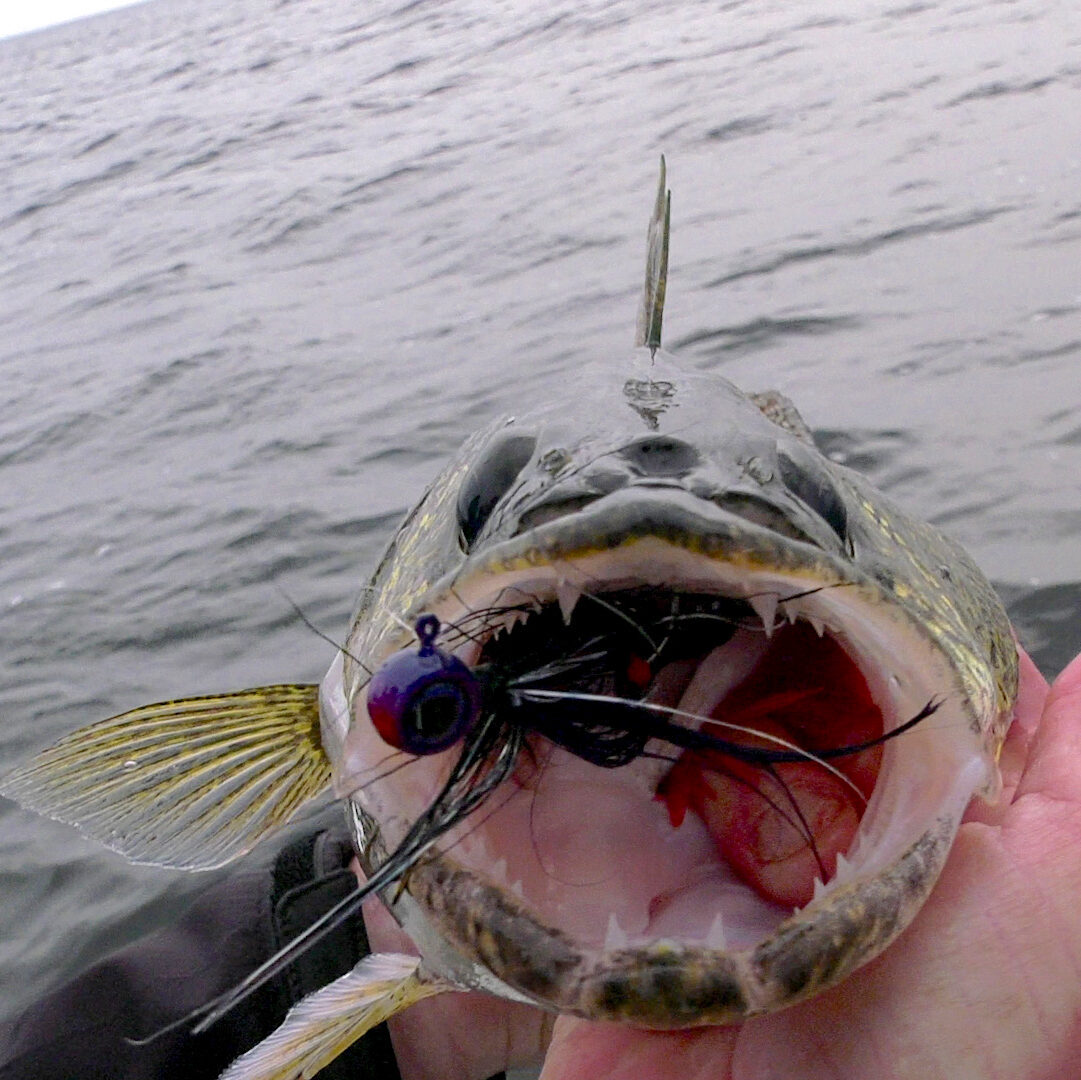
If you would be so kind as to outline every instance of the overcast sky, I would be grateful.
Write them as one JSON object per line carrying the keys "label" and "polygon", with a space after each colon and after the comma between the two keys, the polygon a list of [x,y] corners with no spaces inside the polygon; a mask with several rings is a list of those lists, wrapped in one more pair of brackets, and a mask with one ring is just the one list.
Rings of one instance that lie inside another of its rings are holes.
{"label": "overcast sky", "polygon": [[64,22],[84,16],[129,5],[137,0],[33,0],[16,3],[0,0],[0,38],[27,31]]}

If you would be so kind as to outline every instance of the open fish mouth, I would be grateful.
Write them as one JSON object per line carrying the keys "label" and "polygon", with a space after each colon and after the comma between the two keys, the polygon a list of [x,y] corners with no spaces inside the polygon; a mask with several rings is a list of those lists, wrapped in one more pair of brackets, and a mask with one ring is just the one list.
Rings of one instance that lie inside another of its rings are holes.
{"label": "open fish mouth", "polygon": [[[843,559],[756,525],[710,511],[706,517],[670,492],[641,492],[619,499],[616,529],[601,505],[500,544],[469,563],[424,606],[443,623],[441,642],[483,678],[487,707],[527,733],[513,774],[410,875],[398,902],[413,933],[422,921],[486,968],[505,987],[562,1011],[659,1027],[721,1022],[777,1007],[835,981],[896,937],[930,890],[969,798],[994,782],[954,670],[921,626]],[[353,770],[352,795],[359,821],[379,821],[378,844],[361,837],[373,867],[398,842],[448,774],[453,750],[371,781]],[[387,762],[358,733],[369,726],[355,723],[350,759]],[[693,737],[704,731],[723,749],[703,749]]]}

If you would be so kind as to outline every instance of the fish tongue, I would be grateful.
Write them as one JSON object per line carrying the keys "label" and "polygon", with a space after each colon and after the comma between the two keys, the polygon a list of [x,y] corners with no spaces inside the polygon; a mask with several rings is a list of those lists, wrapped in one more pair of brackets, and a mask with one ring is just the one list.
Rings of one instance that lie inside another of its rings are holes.
{"label": "fish tongue", "polygon": [[[689,810],[703,821],[721,856],[761,897],[782,906],[804,906],[813,899],[816,877],[825,880],[834,872],[837,855],[848,850],[861,820],[858,797],[839,776],[815,762],[787,762],[765,767],[744,762],[717,751],[686,752],[659,786],[658,795],[667,802],[674,824]],[[718,721],[716,734],[728,741],[776,748],[780,744],[759,740],[724,724],[737,725],[791,742],[793,734],[770,716],[791,711],[790,699],[802,697],[799,688],[771,695],[765,686],[763,694],[735,706],[729,695],[756,668],[761,671],[763,654],[762,636],[752,637],[740,631],[728,644],[712,651],[701,663],[679,701],[680,710]]]}
{"label": "fish tongue", "polygon": [[804,906],[813,899],[816,878],[827,880],[834,872],[838,855],[849,849],[859,824],[859,811],[846,787],[838,778],[812,763],[785,763],[774,766],[771,773],[733,761],[702,772],[691,805],[706,826],[720,854],[746,883],[768,901],[785,906]]}
{"label": "fish tongue", "polygon": [[560,1017],[556,1022],[540,1080],[640,1080],[729,1080],[734,1043],[739,1029],[731,1026],[668,1032],[643,1031],[614,1024],[593,1023],[570,1017]]}

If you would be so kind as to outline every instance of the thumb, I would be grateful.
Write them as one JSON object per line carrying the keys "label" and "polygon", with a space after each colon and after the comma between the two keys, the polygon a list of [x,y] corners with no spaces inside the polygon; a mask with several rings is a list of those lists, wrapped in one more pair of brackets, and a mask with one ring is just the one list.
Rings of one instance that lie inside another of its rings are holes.
{"label": "thumb", "polygon": [[593,1023],[562,1015],[556,1021],[540,1080],[724,1080],[728,1080],[733,1050],[739,1027],[718,1027],[668,1032],[646,1031],[615,1024]]}
{"label": "thumb", "polygon": [[1030,745],[1027,764],[1018,786],[1014,802],[1028,795],[1041,795],[1050,800],[1081,804],[1081,683],[1081,654],[1064,669],[1054,682],[1048,694],[1039,728]]}

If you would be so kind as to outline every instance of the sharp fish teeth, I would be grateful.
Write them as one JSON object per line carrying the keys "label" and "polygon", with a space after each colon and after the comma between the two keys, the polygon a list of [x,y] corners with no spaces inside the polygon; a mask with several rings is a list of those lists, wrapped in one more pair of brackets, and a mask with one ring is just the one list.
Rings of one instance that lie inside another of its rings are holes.
{"label": "sharp fish teeth", "polygon": [[780,605],[782,612],[790,625],[794,625],[800,617],[799,611],[794,603]]}
{"label": "sharp fish teeth", "polygon": [[708,932],[704,943],[706,947],[719,950],[723,950],[727,949],[727,941],[724,929],[722,913],[718,912],[714,918]]}
{"label": "sharp fish teeth", "polygon": [[464,837],[462,843],[462,849],[471,862],[480,864],[491,863],[492,859],[485,836],[476,830],[473,835]]}
{"label": "sharp fish teeth", "polygon": [[813,884],[813,899],[817,900],[826,892],[826,887],[819,877],[815,876]]}
{"label": "sharp fish teeth", "polygon": [[824,636],[825,625],[824,621],[821,617],[805,613],[804,617],[812,626],[816,633],[820,638]]}
{"label": "sharp fish teeth", "polygon": [[844,854],[838,853],[836,859],[836,865],[834,877],[834,882],[840,882],[852,879],[855,876],[851,864]]}
{"label": "sharp fish teeth", "polygon": [[764,593],[748,596],[748,602],[762,621],[767,638],[771,636],[774,628],[776,612],[778,604],[778,597],[776,593]]}
{"label": "sharp fish teeth", "polygon": [[562,579],[556,586],[556,595],[565,624],[569,625],[573,611],[581,595],[581,589],[573,583]]}
{"label": "sharp fish teeth", "polygon": [[609,917],[604,945],[606,952],[625,948],[628,943],[628,936],[621,926],[615,913],[611,912]]}

